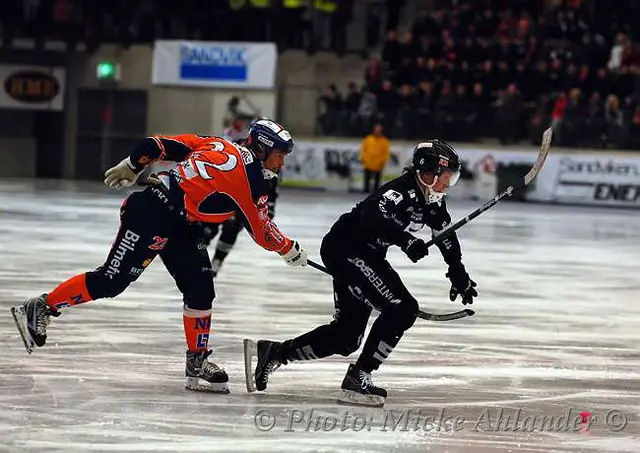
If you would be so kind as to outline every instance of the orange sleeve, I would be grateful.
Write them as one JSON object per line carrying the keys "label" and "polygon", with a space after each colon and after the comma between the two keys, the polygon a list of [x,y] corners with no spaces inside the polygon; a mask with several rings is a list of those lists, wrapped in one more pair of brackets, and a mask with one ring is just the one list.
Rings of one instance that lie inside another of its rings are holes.
{"label": "orange sleeve", "polygon": [[258,205],[252,203],[252,207],[243,208],[249,227],[247,230],[258,245],[267,250],[277,252],[281,254],[287,253],[291,249],[292,241],[281,232],[277,226],[269,216],[268,206],[267,201],[269,196],[265,195],[259,198]]}

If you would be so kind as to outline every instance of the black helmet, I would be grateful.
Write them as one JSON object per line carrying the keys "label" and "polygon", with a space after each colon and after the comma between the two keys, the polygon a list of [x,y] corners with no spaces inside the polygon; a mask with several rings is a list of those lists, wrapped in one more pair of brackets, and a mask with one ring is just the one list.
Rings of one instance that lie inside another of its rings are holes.
{"label": "black helmet", "polygon": [[453,147],[446,142],[435,139],[425,141],[419,144],[414,148],[412,162],[413,167],[417,172],[432,174],[435,176],[432,183],[428,184],[420,177],[418,178],[425,189],[425,196],[428,203],[433,203],[440,202],[446,189],[456,184],[460,175],[460,161],[458,156]]}
{"label": "black helmet", "polygon": [[419,144],[414,148],[412,162],[414,169],[426,173],[432,173],[438,176],[446,171],[454,173],[459,173],[460,167],[460,162],[459,157],[453,147],[446,142],[435,139],[425,141]]}

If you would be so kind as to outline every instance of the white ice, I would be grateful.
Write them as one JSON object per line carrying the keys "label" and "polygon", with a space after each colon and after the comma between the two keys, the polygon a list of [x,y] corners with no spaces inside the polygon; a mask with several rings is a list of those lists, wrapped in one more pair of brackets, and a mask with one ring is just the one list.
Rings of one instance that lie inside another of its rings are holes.
{"label": "white ice", "polygon": [[[331,320],[333,309],[331,279],[311,268],[290,268],[276,255],[260,250],[244,232],[217,280],[211,341],[215,361],[229,371],[231,395],[197,394],[184,390],[184,345],[181,297],[159,259],[123,295],[67,310],[49,327],[49,344],[28,357],[9,314],[9,307],[50,289],[68,277],[102,264],[118,225],[118,208],[125,194],[92,183],[0,181],[0,452],[113,452],[359,451],[366,452],[640,452],[640,284],[638,277],[640,250],[640,217],[637,210],[564,207],[504,202],[460,230],[465,262],[479,289],[475,317],[442,323],[418,320],[373,379],[390,391],[385,410],[338,406],[334,399],[349,362],[356,358],[333,357],[313,362],[296,362],[275,372],[266,393],[246,394],[243,375],[242,338],[286,340]],[[299,240],[317,260],[320,242],[333,221],[356,202],[360,196],[283,190],[275,220],[286,234]],[[389,257],[425,311],[450,312],[463,307],[448,301],[448,285],[442,260],[435,248],[431,256],[416,265],[395,250]],[[533,432],[522,424],[524,417],[575,417],[584,410],[593,413],[590,429],[559,428]],[[475,202],[451,200],[450,205],[456,219],[475,208]],[[499,409],[514,416],[520,408],[520,431],[513,432],[514,418],[496,427]],[[256,427],[262,416],[275,416],[274,428],[263,432]],[[412,422],[394,427],[392,417],[404,416],[421,424],[414,432]],[[629,419],[625,428],[614,432],[618,420],[616,410]]]}

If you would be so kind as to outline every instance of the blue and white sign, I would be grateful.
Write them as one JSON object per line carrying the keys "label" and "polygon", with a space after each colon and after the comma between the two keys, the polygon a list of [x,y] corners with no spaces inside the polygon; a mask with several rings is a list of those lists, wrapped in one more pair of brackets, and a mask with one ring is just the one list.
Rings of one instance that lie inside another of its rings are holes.
{"label": "blue and white sign", "polygon": [[156,85],[172,85],[202,87],[250,88],[270,89],[274,87],[277,56],[277,50],[274,43],[211,42],[167,40],[155,42],[153,61],[152,83]]}

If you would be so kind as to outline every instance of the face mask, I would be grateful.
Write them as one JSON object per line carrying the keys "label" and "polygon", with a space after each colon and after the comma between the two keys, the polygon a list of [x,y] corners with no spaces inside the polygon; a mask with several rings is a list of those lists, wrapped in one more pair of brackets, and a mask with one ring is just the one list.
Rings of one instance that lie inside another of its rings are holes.
{"label": "face mask", "polygon": [[278,176],[278,174],[277,173],[273,171],[263,167],[262,171],[264,179],[270,180],[269,179],[277,178]]}
{"label": "face mask", "polygon": [[440,203],[444,196],[447,189],[456,184],[459,178],[459,172],[445,172],[440,175],[434,177],[433,183],[429,184],[425,184],[422,179],[418,170],[416,176],[423,190],[427,204],[436,203]]}

